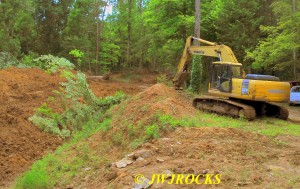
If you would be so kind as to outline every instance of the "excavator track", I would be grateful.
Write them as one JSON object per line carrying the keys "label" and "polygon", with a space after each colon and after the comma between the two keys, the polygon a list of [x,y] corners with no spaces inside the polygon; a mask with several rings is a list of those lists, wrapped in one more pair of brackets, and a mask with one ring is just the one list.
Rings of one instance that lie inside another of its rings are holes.
{"label": "excavator track", "polygon": [[193,106],[198,109],[202,111],[206,111],[223,115],[231,116],[232,117],[242,117],[248,120],[252,120],[256,118],[256,112],[254,107],[241,103],[231,100],[224,99],[218,98],[212,98],[204,97],[202,98],[195,98],[193,102]]}
{"label": "excavator track", "polygon": [[277,105],[273,103],[267,102],[242,101],[237,99],[228,99],[208,97],[202,97],[198,98],[195,98],[193,102],[193,106],[198,109],[202,111],[206,111],[223,115],[234,117],[242,117],[248,120],[253,120],[257,117],[262,116],[273,117],[281,119],[286,120],[288,119],[289,113],[287,109],[283,107]]}
{"label": "excavator track", "polygon": [[264,110],[261,115],[264,116],[273,117],[278,118],[283,120],[287,120],[289,116],[289,112],[288,109],[285,108],[281,106],[277,105],[273,103],[268,102],[264,102]]}

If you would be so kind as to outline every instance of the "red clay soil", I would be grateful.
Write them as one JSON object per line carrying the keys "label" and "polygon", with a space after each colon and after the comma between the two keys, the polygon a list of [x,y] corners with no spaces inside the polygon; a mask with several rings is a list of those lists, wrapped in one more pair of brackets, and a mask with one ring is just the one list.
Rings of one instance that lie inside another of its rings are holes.
{"label": "red clay soil", "polygon": [[[114,73],[111,75],[110,80],[107,80],[97,79],[97,77],[93,78],[93,76],[89,77],[88,78],[88,82],[90,87],[94,92],[96,96],[105,97],[114,95],[117,91],[121,90],[127,94],[130,95],[134,95],[138,93],[143,91],[152,85],[156,83],[156,80],[157,74],[144,70],[139,71],[141,72],[131,72],[133,71],[122,73]],[[131,79],[126,79],[126,78],[130,78]]]}
{"label": "red clay soil", "polygon": [[[116,168],[113,163],[109,171],[104,174],[102,169],[98,170],[87,180],[79,182],[73,185],[79,188],[133,188],[134,182],[134,176],[140,174],[151,180],[152,175],[166,173],[170,172],[174,174],[192,174],[196,175],[203,174],[221,174],[221,182],[218,188],[300,188],[299,174],[300,158],[300,151],[298,147],[300,141],[294,137],[292,140],[297,142],[297,146],[290,144],[279,144],[269,137],[242,131],[237,129],[221,128],[177,128],[176,131],[161,139],[150,141],[132,153],[134,154],[140,150],[151,150],[152,156],[139,160],[135,160],[124,168]],[[201,185],[191,184],[193,185],[179,184],[167,185],[171,180],[169,177],[164,184],[153,184],[152,188],[164,189],[165,188],[189,188],[193,189],[202,188],[213,188],[216,186]],[[204,178],[199,181],[204,183]]]}
{"label": "red clay soil", "polygon": [[[300,142],[299,137],[280,137],[272,138],[258,134],[243,131],[238,129],[224,128],[206,128],[178,128],[173,132],[169,133],[162,138],[150,141],[140,146],[137,150],[125,153],[119,147],[109,146],[105,158],[108,158],[112,163],[110,168],[101,167],[92,171],[90,175],[84,175],[84,178],[79,176],[73,181],[69,188],[133,188],[134,184],[134,176],[140,174],[151,180],[152,175],[170,172],[174,174],[222,174],[220,185],[215,187],[225,188],[300,188],[300,183],[299,179],[300,153],[299,146]],[[124,123],[137,126],[141,123],[143,124],[159,111],[165,114],[177,117],[186,117],[194,114],[194,109],[189,102],[177,92],[170,88],[162,84],[156,84],[142,92],[123,102],[117,106],[113,115],[113,131],[110,133],[116,133],[124,128]],[[151,156],[139,159],[134,159],[125,168],[117,168],[115,163],[132,153],[135,154],[140,150],[151,150]],[[93,152],[103,151],[103,142],[107,139],[99,133],[87,140]],[[161,189],[168,188],[213,188],[216,186],[198,185],[168,185],[169,179],[163,184],[155,184],[150,188],[157,188]]]}
{"label": "red clay soil", "polygon": [[92,89],[96,96],[101,97],[105,97],[114,95],[117,91],[122,91],[129,95],[133,95],[138,93],[144,90],[148,87],[148,85],[129,83],[128,83],[113,81],[107,80],[109,81],[104,81],[98,80],[88,79],[88,82],[91,89]]}
{"label": "red clay soil", "polygon": [[151,116],[155,115],[159,112],[165,115],[169,115],[177,117],[186,117],[193,116],[196,110],[192,107],[192,103],[185,98],[181,96],[178,92],[171,88],[163,84],[155,84],[142,92],[123,102],[116,108],[117,112],[121,112],[122,117],[114,116],[114,121],[117,123],[122,123],[122,120],[131,122],[132,124],[145,123],[151,118]]}
{"label": "red clay soil", "polygon": [[[9,69],[0,70],[0,156],[0,188],[6,187],[19,175],[28,169],[33,162],[54,149],[63,142],[60,138],[47,134],[43,132],[29,121],[28,118],[34,114],[35,109],[39,107],[42,103],[47,102],[48,97],[54,95],[52,91],[58,89],[60,82],[64,80],[57,75],[50,75],[39,69],[30,68],[26,69],[11,68]],[[142,83],[136,84],[130,82],[126,83],[120,82],[89,80],[88,81],[92,90],[95,92],[96,96],[100,96],[102,97],[114,95],[119,89],[131,95],[135,94],[144,90],[147,86]],[[49,103],[56,110],[58,105]],[[118,76],[112,76],[113,78]],[[153,80],[154,75],[151,79]]]}
{"label": "red clay soil", "polygon": [[52,90],[56,89],[62,79],[58,76],[46,74],[44,71],[37,69],[27,69],[9,68],[11,69],[0,70],[0,151],[0,188],[4,187],[18,175],[28,168],[32,163],[34,161],[40,158],[49,151],[53,150],[63,142],[60,139],[54,136],[45,133],[28,121],[28,119],[41,104],[46,101],[49,96],[53,95]]}

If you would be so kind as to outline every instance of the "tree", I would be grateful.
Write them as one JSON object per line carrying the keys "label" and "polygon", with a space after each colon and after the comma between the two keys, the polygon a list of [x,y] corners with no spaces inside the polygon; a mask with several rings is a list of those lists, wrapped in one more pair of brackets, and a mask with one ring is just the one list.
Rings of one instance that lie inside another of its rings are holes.
{"label": "tree", "polygon": [[253,68],[261,68],[276,71],[281,71],[281,76],[287,79],[290,78],[289,75],[293,75],[294,79],[297,79],[297,68],[300,68],[299,64],[297,64],[298,57],[297,53],[300,48],[300,30],[299,32],[300,24],[300,12],[296,6],[296,1],[275,1],[272,5],[273,10],[276,17],[276,24],[273,26],[261,26],[261,31],[268,35],[267,37],[259,41],[259,45],[257,47],[253,52],[249,51],[248,56],[249,59],[254,60],[253,65],[252,63]]}
{"label": "tree", "polygon": [[252,51],[256,46],[259,40],[263,37],[263,33],[259,29],[260,25],[265,24],[267,20],[269,20],[268,16],[264,16],[270,14],[271,10],[272,9],[268,8],[270,4],[270,0],[263,1],[257,0],[231,0],[229,1],[224,1],[223,9],[216,23],[217,35],[219,41],[231,47],[233,50],[238,60],[244,62],[243,66],[250,71],[251,62],[248,60],[244,61],[246,55],[246,51]]}
{"label": "tree", "polygon": [[146,10],[144,13],[147,30],[148,35],[145,36],[149,42],[147,43],[149,44],[148,51],[146,55],[146,60],[152,63],[151,68],[155,69],[159,68],[164,70],[170,68],[174,70],[175,64],[177,64],[184,46],[186,38],[192,34],[194,30],[194,15],[195,13],[193,8],[195,6],[193,1],[169,0],[154,0],[148,2]]}
{"label": "tree", "polygon": [[41,54],[45,54],[50,53],[56,55],[63,49],[61,44],[63,31],[67,25],[68,21],[69,8],[71,4],[72,4],[74,0],[35,0],[35,16],[36,24],[37,28],[36,29],[39,40],[39,45],[37,51]]}
{"label": "tree", "polygon": [[[198,93],[201,85],[202,73],[202,69],[201,57],[199,56],[194,56],[192,60],[191,79],[191,90],[196,93]],[[195,0],[195,25],[194,36],[198,38],[200,38],[200,26],[201,16],[200,9],[201,11],[200,5],[201,7],[201,1],[199,0]],[[196,42],[195,40],[194,45],[199,45],[199,42]]]}
{"label": "tree", "polygon": [[29,50],[33,45],[32,41],[34,41],[35,34],[32,5],[31,1],[26,1],[16,0],[14,1],[1,1],[0,6],[0,51],[7,52],[15,56],[19,56],[21,52],[27,54]]}

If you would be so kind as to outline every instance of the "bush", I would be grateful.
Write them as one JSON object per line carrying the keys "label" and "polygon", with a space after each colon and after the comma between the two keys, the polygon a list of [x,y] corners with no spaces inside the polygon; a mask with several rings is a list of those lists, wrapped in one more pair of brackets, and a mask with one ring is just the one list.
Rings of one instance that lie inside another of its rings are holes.
{"label": "bush", "polygon": [[154,124],[152,125],[147,127],[146,130],[146,135],[148,139],[155,139],[160,137],[159,130],[160,132],[160,129],[158,125]]}
{"label": "bush", "polygon": [[22,59],[22,64],[27,66],[28,67],[35,67],[34,63],[34,59],[38,58],[39,55],[37,53],[31,52],[29,54],[24,56]]}
{"label": "bush", "polygon": [[19,63],[18,61],[14,56],[7,52],[0,52],[0,69],[4,69],[12,66],[16,66],[20,64]]}
{"label": "bush", "polygon": [[89,88],[85,75],[82,73],[78,72],[76,76],[71,73],[66,71],[62,74],[66,77],[67,81],[60,84],[64,87],[59,91],[55,91],[57,95],[56,98],[57,103],[61,104],[63,112],[59,114],[55,112],[45,104],[38,108],[33,116],[29,118],[29,120],[46,132],[55,134],[63,138],[69,137],[71,133],[80,130],[82,130],[82,126],[87,124],[90,120],[99,121],[102,115],[113,105],[121,102],[125,98],[125,94],[121,92],[117,92],[115,96],[111,96],[104,98],[97,98],[93,92]]}
{"label": "bush", "polygon": [[57,57],[52,55],[43,55],[33,60],[33,66],[43,69],[50,73],[54,73],[59,71],[68,70],[75,68],[74,64],[70,62],[70,61],[64,58]]}
{"label": "bush", "polygon": [[69,54],[73,56],[77,61],[77,65],[80,66],[81,66],[82,62],[82,58],[84,57],[84,53],[81,51],[77,49],[75,49],[69,52]]}

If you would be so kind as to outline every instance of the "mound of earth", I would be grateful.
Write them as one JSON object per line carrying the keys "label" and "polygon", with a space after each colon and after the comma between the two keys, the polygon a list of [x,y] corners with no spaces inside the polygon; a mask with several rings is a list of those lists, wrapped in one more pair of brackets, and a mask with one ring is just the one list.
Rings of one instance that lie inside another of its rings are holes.
{"label": "mound of earth", "polygon": [[[163,138],[146,143],[137,150],[127,155],[123,156],[125,158],[112,164],[110,171],[106,173],[104,177],[98,178],[89,183],[83,183],[82,187],[93,188],[141,188],[141,185],[134,184],[134,179],[135,175],[143,174],[150,181],[153,174],[192,174],[196,175],[203,174],[210,174],[212,175],[221,174],[221,182],[219,187],[224,188],[242,187],[251,188],[267,188],[271,185],[277,188],[288,188],[292,187],[296,188],[300,187],[299,176],[299,155],[300,151],[295,146],[278,144],[268,137],[261,135],[242,131],[237,129],[219,128],[178,128],[176,131]],[[207,185],[185,185],[177,184],[169,185],[166,183],[172,181],[170,176],[163,185],[155,183],[151,188],[207,188]],[[204,183],[204,177],[200,182]]]}
{"label": "mound of earth", "polygon": [[155,84],[142,92],[123,102],[116,108],[115,112],[119,112],[113,116],[115,122],[122,123],[123,121],[127,121],[133,124],[143,123],[147,123],[151,116],[158,114],[156,113],[161,113],[165,115],[170,115],[178,118],[185,117],[193,116],[196,110],[193,108],[192,103],[182,96],[175,90],[163,84]]}
{"label": "mound of earth", "polygon": [[38,159],[44,155],[47,151],[55,149],[62,142],[59,138],[44,133],[38,128],[29,122],[28,119],[41,104],[46,101],[49,96],[53,95],[52,90],[57,89],[60,81],[63,80],[57,75],[50,75],[39,69],[29,68],[31,69],[27,69],[9,68],[11,69],[0,70],[0,153],[0,188],[4,186],[31,165],[33,161]]}
{"label": "mound of earth", "polygon": [[[58,90],[60,82],[65,81],[57,74],[51,75],[46,73],[42,70],[35,68],[29,68],[23,69],[12,67],[12,68],[0,70],[0,157],[0,188],[10,185],[13,180],[30,166],[35,160],[39,159],[48,152],[53,150],[63,142],[60,138],[44,133],[27,119],[33,115],[36,108],[40,107],[42,103],[46,102],[55,110],[60,110],[59,104],[47,102],[48,97],[54,95],[53,90]],[[121,90],[128,94],[133,95],[144,90],[147,86],[142,83],[137,84],[133,83],[129,83],[109,81],[96,81],[88,79],[90,87],[97,96],[105,97],[110,96]]]}

